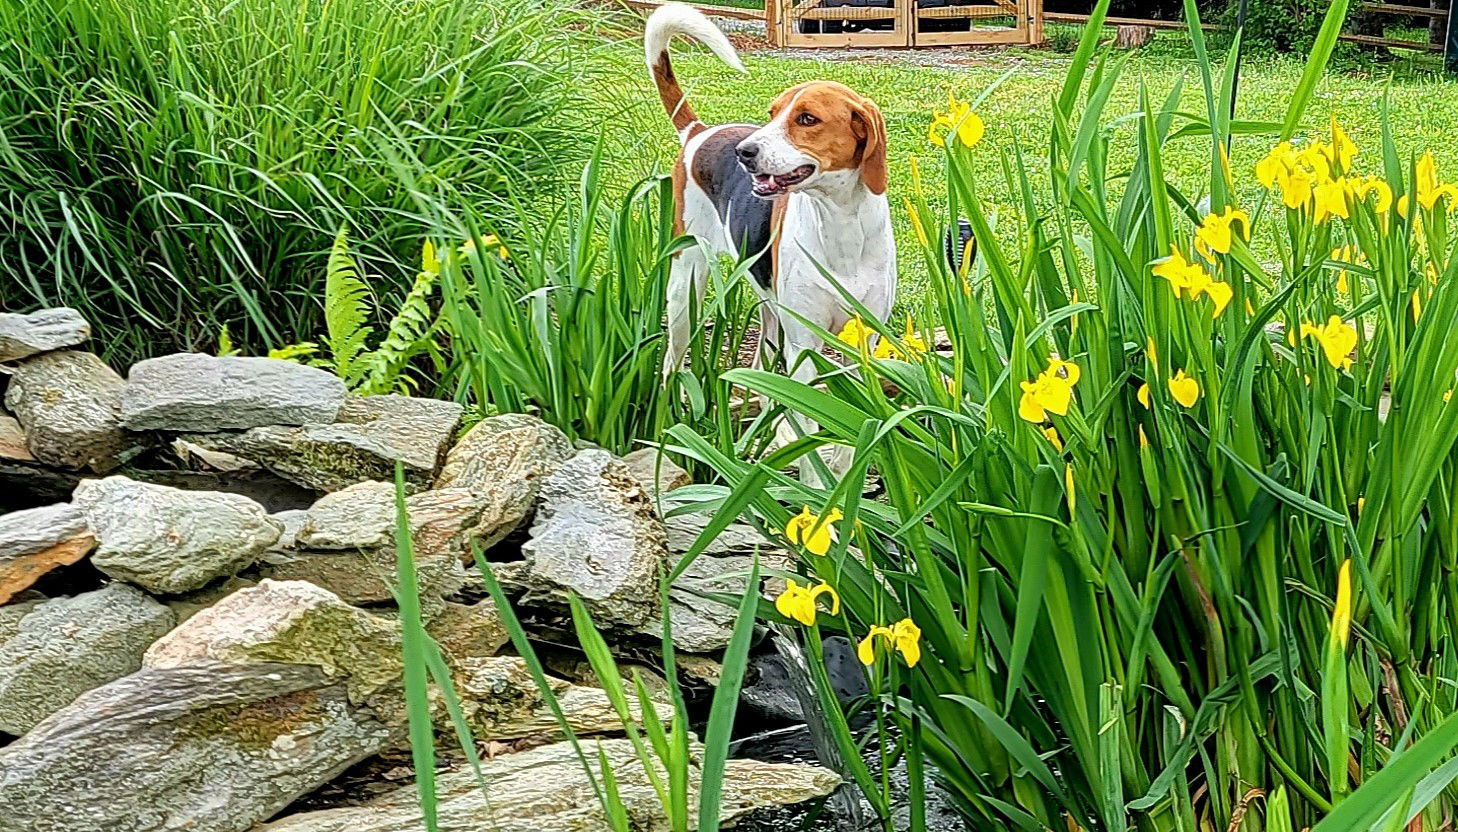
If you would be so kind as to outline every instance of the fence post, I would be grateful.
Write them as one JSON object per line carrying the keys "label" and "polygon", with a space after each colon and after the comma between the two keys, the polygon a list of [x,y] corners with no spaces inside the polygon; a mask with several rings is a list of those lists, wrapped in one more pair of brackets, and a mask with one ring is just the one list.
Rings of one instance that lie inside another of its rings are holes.
{"label": "fence post", "polygon": [[1458,22],[1454,22],[1458,15],[1458,3],[1450,5],[1446,23],[1446,32],[1444,40],[1444,62],[1445,70],[1451,74],[1458,73]]}
{"label": "fence post", "polygon": [[1026,0],[1026,10],[1028,18],[1029,43],[1035,46],[1043,44],[1045,38],[1044,29],[1044,0]]}

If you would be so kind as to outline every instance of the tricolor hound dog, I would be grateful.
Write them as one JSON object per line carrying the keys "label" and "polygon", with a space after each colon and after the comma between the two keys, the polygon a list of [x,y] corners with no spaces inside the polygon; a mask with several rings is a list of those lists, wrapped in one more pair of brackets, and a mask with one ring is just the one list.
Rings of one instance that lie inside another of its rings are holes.
{"label": "tricolor hound dog", "polygon": [[680,367],[691,337],[690,304],[704,293],[711,258],[759,255],[750,270],[761,298],[761,358],[777,348],[796,379],[809,380],[816,372],[802,353],[819,349],[820,339],[790,311],[834,334],[850,319],[843,297],[821,272],[822,268],[881,321],[891,312],[896,286],[896,255],[887,197],[886,130],[877,104],[839,83],[813,80],[787,89],[770,104],[768,125],[704,125],[690,107],[672,69],[667,44],[677,34],[699,41],[734,69],[746,71],[725,35],[695,8],[668,2],[651,14],[645,32],[646,60],[665,108],[683,145],[673,170],[677,232],[694,236],[700,244],[679,253],[672,266],[668,296],[669,344],[665,361],[665,376]]}

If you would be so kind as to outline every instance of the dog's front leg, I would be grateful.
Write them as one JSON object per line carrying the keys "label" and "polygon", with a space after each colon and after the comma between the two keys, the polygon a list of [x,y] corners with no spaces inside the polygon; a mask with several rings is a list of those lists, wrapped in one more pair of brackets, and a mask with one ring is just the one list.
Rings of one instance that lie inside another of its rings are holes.
{"label": "dog's front leg", "polygon": [[701,243],[676,253],[671,264],[666,301],[668,322],[668,342],[663,365],[663,376],[665,380],[681,368],[689,349],[694,322],[692,312],[693,308],[701,308],[708,277],[708,260]]}
{"label": "dog's front leg", "polygon": [[[820,350],[821,340],[798,320],[782,320],[781,327],[785,359],[792,378],[806,384],[811,384],[818,375],[810,353]],[[811,435],[820,429],[818,423],[803,414],[788,412],[776,423],[776,447],[783,447],[801,437]],[[819,450],[819,457],[825,464],[833,478],[839,478],[849,469],[854,450],[843,445],[833,445]],[[813,487],[830,489],[835,482],[824,482],[813,459],[808,456],[801,458],[798,465],[801,481]]]}

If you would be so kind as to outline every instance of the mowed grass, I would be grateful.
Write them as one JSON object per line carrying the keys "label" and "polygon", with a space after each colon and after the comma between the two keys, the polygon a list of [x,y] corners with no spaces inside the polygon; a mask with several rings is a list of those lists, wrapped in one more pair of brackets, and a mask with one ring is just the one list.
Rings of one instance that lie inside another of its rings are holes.
{"label": "mowed grass", "polygon": [[[1001,150],[1021,147],[1033,181],[1045,181],[1052,101],[1068,68],[1068,56],[1041,50],[855,53],[856,57],[806,57],[807,53],[754,52],[743,55],[750,74],[741,76],[698,48],[676,41],[673,54],[677,73],[700,117],[711,123],[763,121],[769,103],[784,87],[815,78],[840,81],[875,99],[886,117],[890,148],[892,211],[900,250],[902,302],[919,296],[925,275],[903,200],[909,190],[911,158],[918,159],[928,189],[938,194],[943,184],[942,153],[926,140],[930,114],[945,103],[949,91],[963,98],[973,97],[1013,69],[978,109],[988,129],[976,155],[975,174],[982,192],[1003,217],[1013,216],[1012,193],[1003,175]],[[1442,176],[1458,180],[1458,83],[1433,74],[1414,72],[1404,63],[1396,67],[1334,72],[1321,81],[1307,118],[1308,130],[1325,130],[1333,112],[1362,150],[1357,166],[1365,172],[1377,172],[1378,114],[1386,95],[1396,144],[1403,154],[1432,150]],[[617,178],[624,182],[671,168],[677,143],[642,67],[641,41],[627,39],[608,48],[621,58],[627,80],[620,94],[623,110],[603,127]],[[1183,111],[1204,117],[1199,74],[1181,53],[1182,33],[1160,33],[1157,47],[1131,54],[1106,112],[1131,115],[1137,112],[1141,83],[1155,102],[1163,101],[1173,84],[1184,79]],[[1303,68],[1300,56],[1290,58],[1248,57],[1242,65],[1237,110],[1238,119],[1280,121]],[[1171,142],[1163,154],[1167,175],[1176,186],[1206,181],[1210,157],[1209,139],[1190,135]],[[1273,136],[1237,136],[1231,156],[1242,207],[1251,207],[1262,194],[1252,169],[1274,142]],[[1257,230],[1253,246],[1266,261],[1278,256]],[[1127,170],[1132,157],[1114,159],[1108,173],[1115,178]],[[1135,144],[1131,137],[1113,145],[1129,152]],[[1131,118],[1115,129],[1133,131],[1135,123]],[[1205,195],[1186,191],[1193,202]]]}

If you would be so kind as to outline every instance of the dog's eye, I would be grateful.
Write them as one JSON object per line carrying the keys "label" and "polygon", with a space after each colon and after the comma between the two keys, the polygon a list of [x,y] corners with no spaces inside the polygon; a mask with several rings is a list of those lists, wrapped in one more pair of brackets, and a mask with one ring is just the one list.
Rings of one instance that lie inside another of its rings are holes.
{"label": "dog's eye", "polygon": [[801,113],[796,119],[796,123],[801,126],[808,127],[814,126],[820,122],[820,119],[809,113]]}

